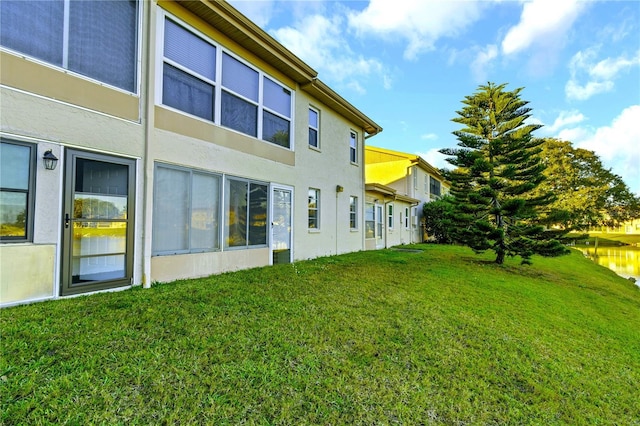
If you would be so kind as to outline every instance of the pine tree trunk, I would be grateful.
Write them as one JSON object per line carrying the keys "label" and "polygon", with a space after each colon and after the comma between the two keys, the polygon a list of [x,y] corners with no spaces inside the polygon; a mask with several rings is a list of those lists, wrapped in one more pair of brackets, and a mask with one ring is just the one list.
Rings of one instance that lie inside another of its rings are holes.
{"label": "pine tree trunk", "polygon": [[497,252],[497,256],[495,262],[496,264],[500,264],[500,265],[504,263],[505,256],[505,252],[501,250]]}

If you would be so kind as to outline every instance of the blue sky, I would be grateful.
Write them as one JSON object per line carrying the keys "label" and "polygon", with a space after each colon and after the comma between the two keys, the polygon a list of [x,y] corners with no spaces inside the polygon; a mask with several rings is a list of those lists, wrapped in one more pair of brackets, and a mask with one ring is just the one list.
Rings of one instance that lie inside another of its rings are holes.
{"label": "blue sky", "polygon": [[541,137],[555,137],[572,142],[574,146],[596,151],[606,167],[622,177],[632,191],[640,195],[640,1],[533,0],[529,1],[488,0],[482,1],[381,0],[359,1],[314,1],[232,0],[233,5],[316,70],[322,80],[384,128],[382,133],[368,140],[368,144],[420,155],[436,167],[447,166],[437,149],[455,146],[457,141],[451,132],[461,127],[452,121],[465,96],[473,94],[479,85],[487,82],[508,83],[507,89],[525,87],[521,95],[533,109],[531,120],[545,125],[535,135]]}

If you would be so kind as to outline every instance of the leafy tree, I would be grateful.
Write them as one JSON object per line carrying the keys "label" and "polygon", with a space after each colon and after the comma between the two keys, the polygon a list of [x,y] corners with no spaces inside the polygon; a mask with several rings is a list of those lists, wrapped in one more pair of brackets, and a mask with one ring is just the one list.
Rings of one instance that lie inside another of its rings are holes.
{"label": "leafy tree", "polygon": [[556,256],[569,252],[558,241],[545,234],[543,227],[537,223],[539,209],[553,200],[550,194],[533,196],[532,192],[544,179],[544,167],[539,158],[541,140],[533,139],[532,132],[542,126],[534,124],[525,124],[531,110],[520,97],[521,87],[509,92],[505,90],[506,84],[497,85],[490,83],[480,86],[476,92],[463,100],[463,107],[452,121],[461,124],[463,128],[452,133],[457,137],[459,148],[447,148],[439,151],[450,157],[446,160],[457,168],[447,174],[455,204],[456,219],[452,234],[455,240],[470,247],[477,252],[492,250],[496,255],[495,263],[502,264],[506,256],[520,256],[523,264],[528,264],[532,255]]}
{"label": "leafy tree", "polygon": [[423,204],[423,215],[426,231],[429,236],[434,238],[438,243],[445,244],[449,244],[453,242],[453,238],[450,232],[455,222],[454,203],[454,198],[450,196],[446,195],[437,200]]}
{"label": "leafy tree", "polygon": [[550,138],[542,139],[541,152],[542,161],[547,166],[544,172],[546,179],[534,190],[538,194],[552,192],[556,198],[549,206],[544,218],[544,224],[559,226],[566,230],[581,229],[597,225],[612,225],[640,216],[640,199],[633,194],[619,176],[604,168],[598,156],[592,151],[573,147],[571,142]]}

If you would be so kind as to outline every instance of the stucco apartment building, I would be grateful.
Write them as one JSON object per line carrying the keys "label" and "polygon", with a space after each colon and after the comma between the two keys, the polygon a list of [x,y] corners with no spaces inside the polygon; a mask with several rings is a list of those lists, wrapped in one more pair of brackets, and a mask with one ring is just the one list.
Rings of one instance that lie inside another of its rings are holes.
{"label": "stucco apartment building", "polygon": [[0,135],[1,139],[0,216],[0,302],[1,306],[165,281],[360,250],[365,246],[364,138],[380,133],[381,127],[318,79],[317,73],[225,1],[4,1],[0,2]]}
{"label": "stucco apartment building", "polygon": [[376,249],[402,244],[422,242],[425,238],[422,225],[422,208],[425,203],[435,200],[449,192],[449,184],[438,170],[418,155],[405,153],[372,146],[365,146],[365,162],[366,166],[365,179],[366,185],[365,218],[372,218],[376,230],[367,234],[367,249]]}

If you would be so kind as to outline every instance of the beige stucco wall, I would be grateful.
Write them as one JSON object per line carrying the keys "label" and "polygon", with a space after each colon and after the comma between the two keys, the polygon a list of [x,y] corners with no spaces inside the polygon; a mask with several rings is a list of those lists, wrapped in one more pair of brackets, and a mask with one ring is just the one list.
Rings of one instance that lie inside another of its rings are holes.
{"label": "beige stucco wall", "polygon": [[154,256],[151,260],[151,268],[153,272],[153,280],[159,282],[168,282],[180,279],[187,278],[201,277],[225,272],[262,266],[269,264],[269,251],[266,247],[257,249],[245,250],[233,250],[222,252],[205,253],[165,256]]}
{"label": "beige stucco wall", "polygon": [[[154,163],[161,162],[270,183],[293,189],[293,260],[305,259],[363,249],[364,242],[361,222],[357,231],[349,230],[349,195],[358,197],[358,222],[362,221],[364,197],[363,131],[341,117],[300,89],[296,83],[284,76],[271,66],[235,44],[216,30],[208,27],[187,12],[170,4],[162,5],[175,15],[213,39],[217,43],[292,89],[294,102],[292,114],[293,134],[291,150],[242,134],[162,106],[157,92],[157,66],[151,71],[149,88],[148,110],[152,113],[149,118],[149,141],[146,168],[146,190],[148,194],[146,218],[148,229],[152,229],[153,213],[153,185]],[[162,281],[188,276],[200,276],[242,268],[267,265],[271,263],[269,249],[250,249],[170,256],[151,256],[152,239],[146,239],[145,248],[150,267],[145,271],[149,282]],[[309,187],[321,189],[321,229],[308,231],[308,191]],[[308,148],[308,106],[312,106],[320,111],[320,151]],[[349,162],[349,131],[356,131],[359,140],[358,165]],[[151,11],[152,38],[156,37],[155,25],[159,9],[155,6]],[[158,65],[159,50],[152,53],[151,63]],[[345,188],[342,193],[336,193],[337,184]]]}
{"label": "beige stucco wall", "polygon": [[[28,243],[0,243],[0,254],[2,265],[0,302],[3,304],[57,297],[60,273],[63,182],[66,147],[141,159],[144,153],[144,130],[141,125],[139,96],[106,86],[87,78],[8,52],[0,52],[0,132],[4,138],[33,143],[36,147],[35,208],[33,215],[33,241]],[[42,161],[43,154],[50,148],[59,161],[54,171],[45,170]],[[140,281],[143,258],[137,254],[134,258],[134,276]],[[140,220],[136,227],[137,244],[141,241],[142,225]],[[139,181],[136,190],[141,194],[142,186]]]}
{"label": "beige stucco wall", "polygon": [[53,245],[16,244],[18,245],[0,245],[0,305],[4,305],[53,297],[55,292],[54,287],[55,252],[57,248]]}

